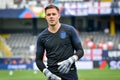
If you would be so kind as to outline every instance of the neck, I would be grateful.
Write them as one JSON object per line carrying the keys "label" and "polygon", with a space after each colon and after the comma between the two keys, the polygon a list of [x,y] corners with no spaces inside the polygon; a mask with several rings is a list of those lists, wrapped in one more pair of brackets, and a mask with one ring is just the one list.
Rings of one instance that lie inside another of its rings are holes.
{"label": "neck", "polygon": [[55,33],[58,31],[61,25],[59,22],[58,24],[57,24],[54,26],[49,26],[48,29],[50,32]]}

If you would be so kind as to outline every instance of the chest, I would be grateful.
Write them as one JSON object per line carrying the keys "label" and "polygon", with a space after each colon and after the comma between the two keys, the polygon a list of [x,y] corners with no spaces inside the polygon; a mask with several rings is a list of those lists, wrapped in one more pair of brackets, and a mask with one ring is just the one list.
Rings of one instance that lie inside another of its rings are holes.
{"label": "chest", "polygon": [[46,36],[43,40],[43,41],[45,48],[49,48],[50,49],[58,47],[58,48],[61,47],[65,46],[70,44],[71,40],[70,39],[70,35],[68,33],[61,31],[63,32],[61,32],[54,34],[50,34],[46,35]]}

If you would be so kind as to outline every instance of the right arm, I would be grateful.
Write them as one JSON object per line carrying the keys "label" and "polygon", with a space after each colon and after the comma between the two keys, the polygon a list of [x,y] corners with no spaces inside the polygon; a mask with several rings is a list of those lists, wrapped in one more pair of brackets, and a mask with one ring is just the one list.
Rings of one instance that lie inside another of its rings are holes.
{"label": "right arm", "polygon": [[36,59],[35,59],[37,67],[38,67],[41,72],[43,72],[43,69],[47,68],[46,67],[44,63],[43,62],[44,49],[44,45],[42,43],[40,39],[40,36],[37,41],[36,48]]}
{"label": "right arm", "polygon": [[56,75],[52,73],[50,73],[52,72],[48,70],[43,62],[43,57],[45,48],[44,47],[43,43],[41,41],[40,36],[37,41],[36,50],[36,59],[35,59],[37,67],[38,67],[40,71],[44,73],[47,78],[51,80],[61,80],[61,78]]}

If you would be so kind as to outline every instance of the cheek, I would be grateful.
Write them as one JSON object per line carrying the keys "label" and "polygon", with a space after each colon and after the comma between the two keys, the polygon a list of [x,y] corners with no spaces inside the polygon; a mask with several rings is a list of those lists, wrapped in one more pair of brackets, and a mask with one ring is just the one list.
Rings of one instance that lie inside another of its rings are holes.
{"label": "cheek", "polygon": [[58,22],[60,18],[57,18],[57,20]]}
{"label": "cheek", "polygon": [[48,23],[49,19],[50,18],[45,18]]}

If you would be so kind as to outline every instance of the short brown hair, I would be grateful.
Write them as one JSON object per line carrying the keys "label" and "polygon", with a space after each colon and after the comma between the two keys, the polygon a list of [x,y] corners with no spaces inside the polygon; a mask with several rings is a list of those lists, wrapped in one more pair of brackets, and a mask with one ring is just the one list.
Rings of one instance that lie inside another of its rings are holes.
{"label": "short brown hair", "polygon": [[49,4],[49,5],[45,7],[45,14],[47,9],[55,8],[59,13],[59,8],[53,4]]}

